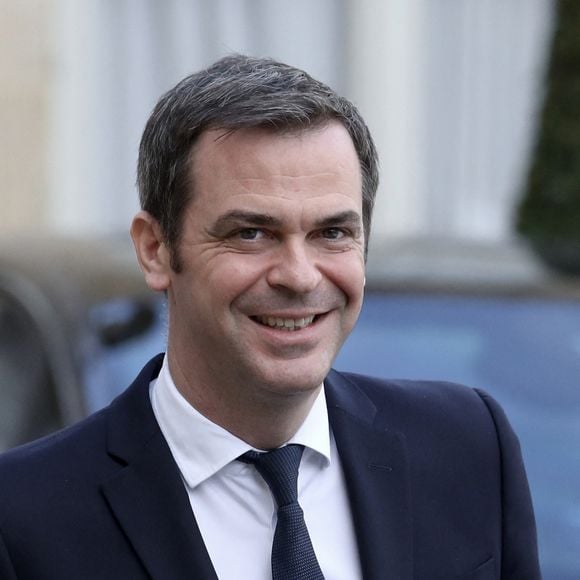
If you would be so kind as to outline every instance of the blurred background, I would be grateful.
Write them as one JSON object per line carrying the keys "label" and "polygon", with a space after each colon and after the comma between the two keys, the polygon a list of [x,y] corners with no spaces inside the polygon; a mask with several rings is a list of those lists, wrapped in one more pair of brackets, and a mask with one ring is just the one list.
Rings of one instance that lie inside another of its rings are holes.
{"label": "blurred background", "polygon": [[159,96],[186,75],[233,51],[273,57],[304,69],[356,102],[375,137],[381,158],[381,184],[376,204],[367,279],[367,299],[358,325],[335,363],[338,368],[386,376],[451,380],[486,389],[503,404],[521,440],[537,515],[541,557],[545,580],[580,579],[580,186],[580,1],[571,0],[126,0],[0,0],[0,451],[76,421],[105,404],[126,387],[149,356],[164,349],[165,319],[163,298],[146,291],[126,233],[138,202],[134,184],[138,143],[146,120]]}
{"label": "blurred background", "polygon": [[354,101],[371,127],[381,155],[382,181],[374,227],[375,237],[430,235],[497,241],[514,237],[514,214],[524,186],[545,89],[545,78],[555,18],[555,0],[480,0],[476,2],[441,0],[140,0],[0,0],[0,127],[0,199],[3,231],[41,230],[78,234],[113,234],[125,231],[137,205],[134,185],[137,146],[145,121],[159,96],[184,76],[233,51],[274,57],[305,69]]}

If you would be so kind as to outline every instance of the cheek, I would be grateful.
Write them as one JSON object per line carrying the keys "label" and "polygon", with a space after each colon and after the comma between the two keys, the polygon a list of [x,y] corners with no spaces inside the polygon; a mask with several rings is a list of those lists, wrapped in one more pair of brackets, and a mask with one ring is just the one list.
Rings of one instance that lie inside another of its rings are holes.
{"label": "cheek", "polygon": [[214,294],[211,298],[216,299],[219,295],[220,302],[232,302],[241,295],[253,289],[264,277],[264,269],[258,260],[245,260],[238,256],[237,259],[225,260],[211,268],[207,269],[201,280],[202,290]]}
{"label": "cheek", "polygon": [[327,271],[327,275],[333,282],[338,287],[348,296],[350,300],[356,302],[362,300],[362,296],[364,289],[364,282],[365,274],[364,259],[357,254],[350,254],[347,259],[337,259]]}

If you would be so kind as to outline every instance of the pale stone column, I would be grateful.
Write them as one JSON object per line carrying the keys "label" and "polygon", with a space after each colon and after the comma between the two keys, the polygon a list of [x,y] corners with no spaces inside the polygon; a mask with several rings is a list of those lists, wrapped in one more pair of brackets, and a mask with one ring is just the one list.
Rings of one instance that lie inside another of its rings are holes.
{"label": "pale stone column", "polygon": [[44,226],[47,208],[46,150],[48,144],[49,90],[53,65],[50,42],[50,20],[51,0],[29,0],[25,2],[15,2],[11,0],[0,0],[0,216],[0,233],[19,231],[36,231]]}
{"label": "pale stone column", "polygon": [[501,241],[512,237],[512,217],[527,169],[536,126],[536,114],[541,103],[545,65],[552,29],[553,0],[348,0],[347,5],[347,33],[348,93],[358,103],[376,138],[382,160],[382,180],[374,223],[375,236],[436,236]]}
{"label": "pale stone column", "polygon": [[381,165],[381,183],[377,199],[373,228],[374,240],[388,235],[407,235],[422,231],[425,221],[422,204],[425,188],[425,158],[423,112],[424,77],[423,68],[425,36],[423,26],[424,0],[348,0],[347,5],[347,53],[346,58],[348,74],[346,91],[360,109],[372,132],[379,150]]}

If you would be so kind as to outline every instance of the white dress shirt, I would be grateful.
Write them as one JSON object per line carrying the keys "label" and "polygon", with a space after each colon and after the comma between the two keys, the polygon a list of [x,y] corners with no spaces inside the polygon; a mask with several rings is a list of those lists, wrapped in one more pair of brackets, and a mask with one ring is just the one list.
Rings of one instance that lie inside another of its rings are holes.
{"label": "white dress shirt", "polygon": [[[271,550],[276,521],[276,507],[268,486],[253,466],[235,460],[252,447],[202,415],[189,404],[175,387],[165,358],[158,380],[151,383],[151,401],[156,418],[181,473],[195,517],[218,578],[222,580],[271,580]],[[330,430],[324,392],[322,388],[308,416],[296,434],[287,442],[305,445],[298,478],[298,500],[303,509],[312,543],[326,580],[354,580],[362,578],[357,546],[343,474],[335,442]]]}

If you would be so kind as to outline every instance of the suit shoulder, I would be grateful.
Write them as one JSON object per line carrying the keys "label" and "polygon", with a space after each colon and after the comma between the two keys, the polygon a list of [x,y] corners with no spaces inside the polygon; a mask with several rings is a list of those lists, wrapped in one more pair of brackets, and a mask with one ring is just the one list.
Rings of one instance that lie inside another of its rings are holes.
{"label": "suit shoulder", "polygon": [[[0,456],[0,519],[3,519],[15,511],[27,510],[46,502],[58,503],[59,499],[74,495],[89,482],[96,481],[102,474],[111,472],[112,463],[108,457],[106,443],[107,432],[106,425],[107,410],[105,409],[71,426],[40,439],[13,449]],[[23,505],[23,498],[28,498]]]}
{"label": "suit shoulder", "polygon": [[389,379],[354,373],[333,371],[333,375],[338,376],[361,389],[368,396],[377,401],[395,398],[415,403],[445,401],[455,399],[479,401],[482,391],[462,384],[447,381],[431,380]]}
{"label": "suit shoulder", "polygon": [[376,410],[376,420],[389,426],[407,432],[412,424],[414,429],[427,428],[446,431],[477,433],[488,432],[495,432],[496,421],[503,423],[507,421],[498,403],[484,391],[464,385],[451,382],[427,380],[387,379],[352,373],[333,371],[329,378],[339,398],[344,396],[339,393],[355,388],[373,403]]}
{"label": "suit shoulder", "polygon": [[149,384],[162,362],[162,356],[160,355],[150,361],[131,385],[107,406],[77,423],[45,437],[11,450],[0,456],[0,488],[4,474],[21,471],[25,469],[47,469],[78,470],[90,465],[94,460],[106,455],[107,444],[106,439],[111,426],[117,425],[129,433],[145,431],[144,423],[151,429],[154,422],[151,420],[152,412],[148,396]]}

